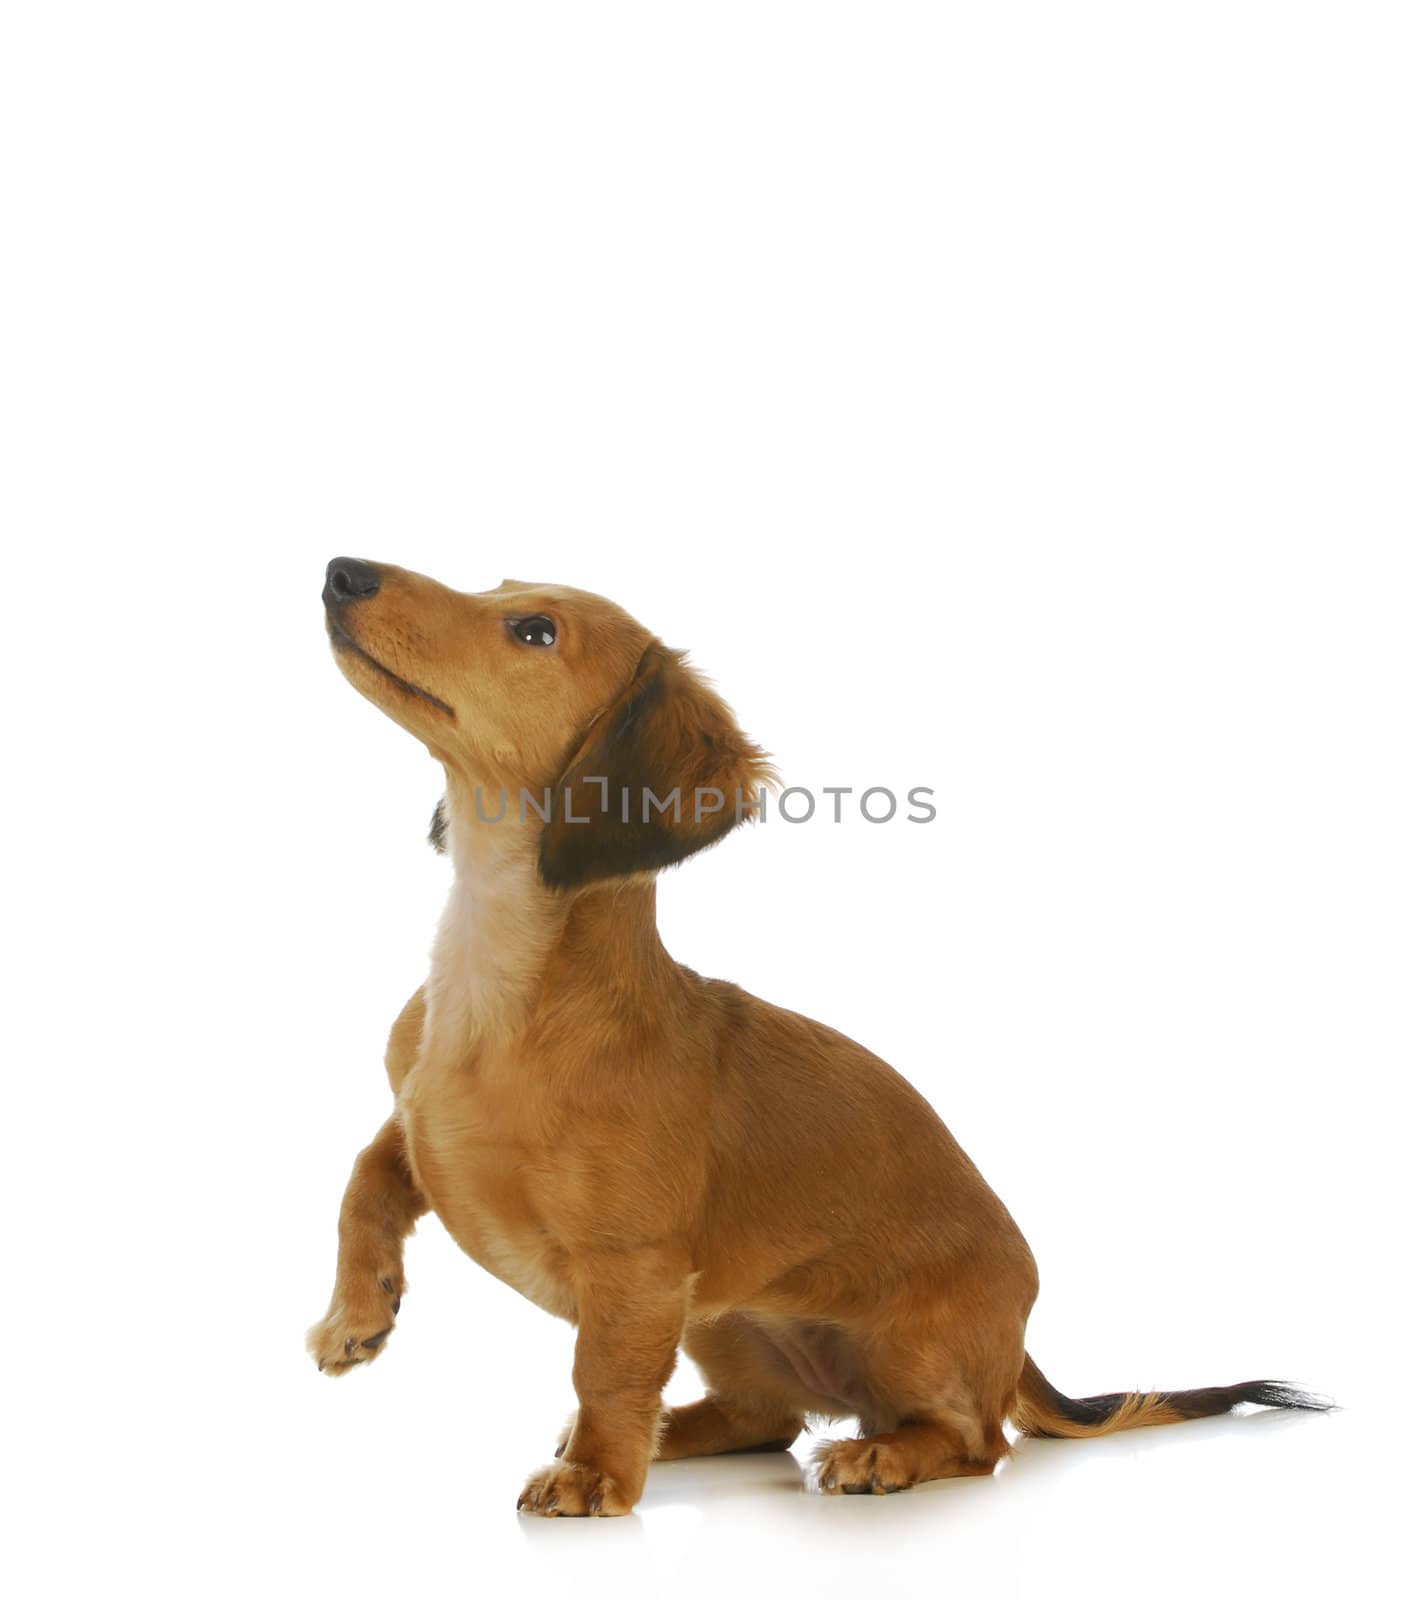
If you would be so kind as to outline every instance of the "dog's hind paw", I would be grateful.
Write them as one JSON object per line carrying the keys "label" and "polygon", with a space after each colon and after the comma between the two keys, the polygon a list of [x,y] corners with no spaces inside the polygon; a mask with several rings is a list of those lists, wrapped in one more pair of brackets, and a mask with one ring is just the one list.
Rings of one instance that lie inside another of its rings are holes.
{"label": "dog's hind paw", "polygon": [[811,1469],[814,1486],[823,1494],[863,1494],[882,1495],[908,1489],[917,1480],[911,1470],[896,1459],[895,1454],[887,1444],[860,1439],[833,1441],[822,1446],[816,1455]]}

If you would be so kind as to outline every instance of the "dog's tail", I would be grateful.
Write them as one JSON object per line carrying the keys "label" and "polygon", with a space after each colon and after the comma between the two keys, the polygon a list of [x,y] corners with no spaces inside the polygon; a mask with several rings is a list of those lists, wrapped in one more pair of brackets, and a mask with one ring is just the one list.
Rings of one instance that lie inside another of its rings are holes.
{"label": "dog's tail", "polygon": [[1177,1391],[1113,1393],[1078,1399],[1063,1395],[1051,1385],[1030,1357],[1026,1355],[1011,1421],[1022,1433],[1037,1437],[1076,1438],[1094,1437],[1134,1427],[1158,1425],[1223,1414],[1242,1404],[1311,1411],[1333,1410],[1333,1402],[1277,1380],[1254,1380],[1228,1386]]}

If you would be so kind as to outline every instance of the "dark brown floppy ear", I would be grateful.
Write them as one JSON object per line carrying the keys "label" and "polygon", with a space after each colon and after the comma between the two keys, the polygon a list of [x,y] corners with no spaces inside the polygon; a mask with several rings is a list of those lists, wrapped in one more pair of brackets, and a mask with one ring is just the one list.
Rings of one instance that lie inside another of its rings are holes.
{"label": "dark brown floppy ear", "polygon": [[618,700],[598,718],[551,793],[551,813],[542,833],[539,855],[541,877],[553,888],[575,887],[601,879],[668,867],[717,841],[754,811],[762,785],[773,776],[763,752],[740,731],[729,708],[686,664],[683,655],[654,642],[645,652],[631,683]]}

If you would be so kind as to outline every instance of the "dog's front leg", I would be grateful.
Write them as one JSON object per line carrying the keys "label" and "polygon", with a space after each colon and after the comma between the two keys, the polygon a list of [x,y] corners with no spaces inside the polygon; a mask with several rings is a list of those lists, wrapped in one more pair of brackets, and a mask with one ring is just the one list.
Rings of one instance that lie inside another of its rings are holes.
{"label": "dog's front leg", "polygon": [[336,1282],[328,1312],[307,1334],[307,1348],[322,1370],[337,1376],[376,1357],[392,1329],[404,1290],[403,1241],[428,1207],[409,1170],[400,1123],[393,1116],[357,1158],[341,1204]]}
{"label": "dog's front leg", "polygon": [[579,1407],[559,1460],[530,1477],[518,1501],[518,1510],[549,1516],[619,1515],[629,1511],[641,1494],[661,1414],[661,1391],[673,1369],[685,1319],[690,1283],[686,1262],[673,1252],[657,1249],[601,1257],[576,1266],[578,1328],[573,1376]]}

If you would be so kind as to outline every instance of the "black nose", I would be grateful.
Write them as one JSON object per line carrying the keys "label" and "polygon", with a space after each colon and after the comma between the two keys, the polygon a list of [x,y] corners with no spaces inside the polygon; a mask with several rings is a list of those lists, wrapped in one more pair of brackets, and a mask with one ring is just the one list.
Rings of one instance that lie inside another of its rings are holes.
{"label": "black nose", "polygon": [[326,581],[322,596],[325,604],[339,604],[372,596],[379,590],[380,582],[376,569],[368,563],[354,558],[336,557],[327,565]]}

